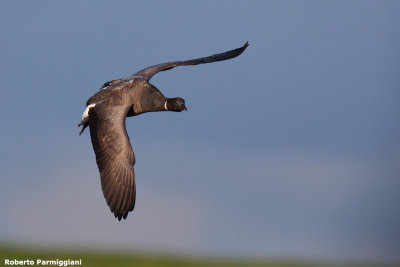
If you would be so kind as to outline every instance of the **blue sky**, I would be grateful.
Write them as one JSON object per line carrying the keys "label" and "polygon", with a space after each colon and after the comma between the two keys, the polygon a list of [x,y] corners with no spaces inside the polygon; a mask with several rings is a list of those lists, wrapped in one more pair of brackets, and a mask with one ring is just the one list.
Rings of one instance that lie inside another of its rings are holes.
{"label": "blue sky", "polygon": [[[100,247],[201,254],[341,260],[400,261],[400,209],[400,183],[399,104],[400,66],[399,1],[389,1],[85,1],[51,2],[9,1],[0,3],[0,43],[2,95],[0,109],[2,122],[1,163],[0,240],[34,244]],[[152,81],[167,97],[181,96],[187,101],[188,113],[149,113],[127,120],[127,128],[136,156],[137,201],[135,211],[123,222],[116,222],[103,199],[94,155],[88,134],[79,137],[77,127],[87,99],[106,81],[127,76],[145,67],[167,61],[190,59],[225,51],[241,46],[248,40],[251,46],[239,57],[228,61],[191,67],[180,67],[154,76]]]}

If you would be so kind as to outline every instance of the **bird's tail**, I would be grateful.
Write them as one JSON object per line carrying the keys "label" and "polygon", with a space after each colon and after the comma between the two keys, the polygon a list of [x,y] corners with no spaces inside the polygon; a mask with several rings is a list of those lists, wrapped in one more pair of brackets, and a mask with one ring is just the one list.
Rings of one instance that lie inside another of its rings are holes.
{"label": "bird's tail", "polygon": [[80,122],[77,126],[79,127],[82,126],[82,128],[80,132],[79,133],[80,136],[84,131],[87,126],[89,126],[89,120],[90,119],[86,118]]}

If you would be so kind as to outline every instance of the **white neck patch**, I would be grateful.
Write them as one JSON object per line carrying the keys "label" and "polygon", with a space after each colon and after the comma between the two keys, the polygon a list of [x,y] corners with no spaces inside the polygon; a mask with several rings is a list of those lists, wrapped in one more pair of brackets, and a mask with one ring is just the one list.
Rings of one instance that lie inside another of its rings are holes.
{"label": "white neck patch", "polygon": [[164,106],[165,110],[167,111],[168,110],[167,105],[167,101],[166,99]]}

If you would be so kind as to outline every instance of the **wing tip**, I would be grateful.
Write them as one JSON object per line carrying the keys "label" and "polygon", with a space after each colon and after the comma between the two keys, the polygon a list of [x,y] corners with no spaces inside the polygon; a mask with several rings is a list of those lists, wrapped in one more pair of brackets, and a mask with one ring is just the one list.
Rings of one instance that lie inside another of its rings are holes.
{"label": "wing tip", "polygon": [[123,219],[125,220],[127,217],[129,213],[129,211],[124,211],[126,212],[111,212],[113,213],[115,218],[119,220],[117,221],[121,221]]}

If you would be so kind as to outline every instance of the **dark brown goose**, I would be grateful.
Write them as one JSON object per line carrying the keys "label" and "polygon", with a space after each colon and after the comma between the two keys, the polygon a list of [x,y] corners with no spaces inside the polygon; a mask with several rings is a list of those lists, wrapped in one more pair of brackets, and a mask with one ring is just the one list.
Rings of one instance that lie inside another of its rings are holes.
{"label": "dark brown goose", "polygon": [[134,210],[136,192],[134,171],[135,157],[125,127],[125,118],[135,116],[146,112],[165,111],[171,111],[180,112],[186,109],[184,99],[178,97],[166,98],[156,87],[149,83],[150,78],[159,72],[171,69],[178,66],[195,65],[231,59],[241,54],[248,45],[248,41],[242,47],[229,51],[211,56],[183,61],[178,61],[163,63],[146,68],[126,78],[106,82],[97,93],[88,99],[81,121],[78,126],[82,126],[81,134],[89,125],[92,144],[96,156],[96,160],[100,174],[103,194],[110,209],[118,220],[125,219],[130,211]]}

